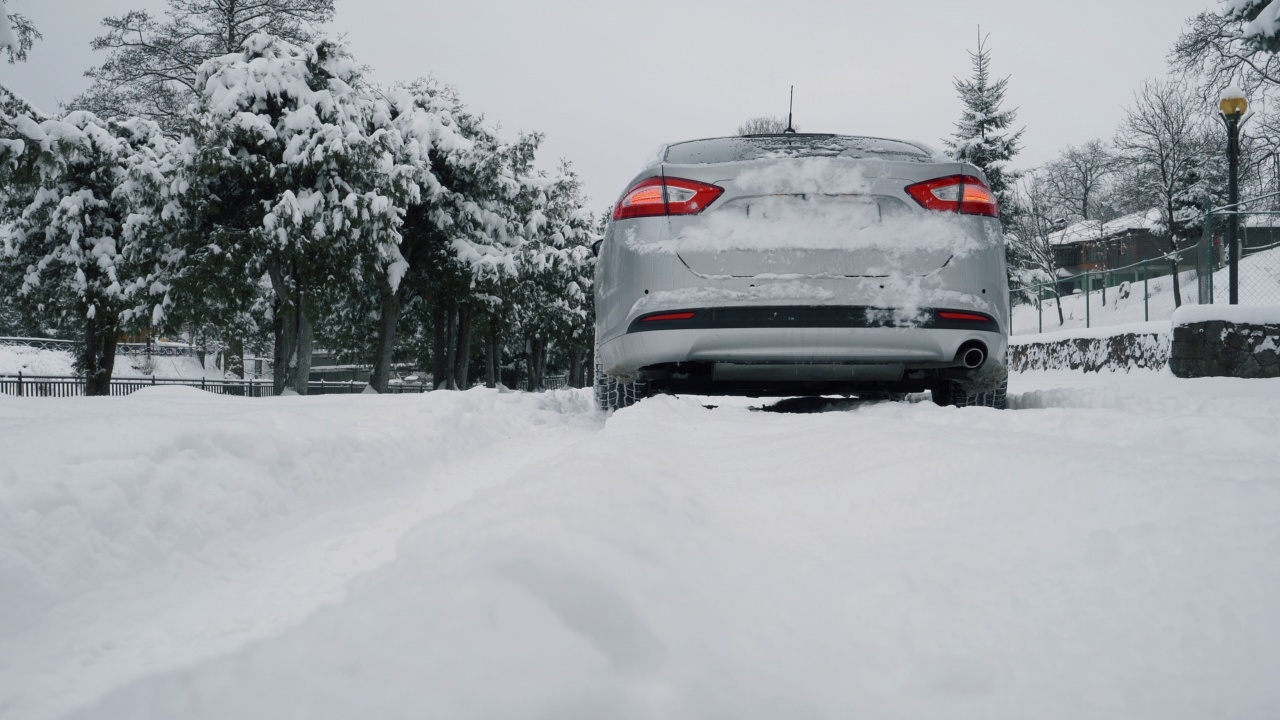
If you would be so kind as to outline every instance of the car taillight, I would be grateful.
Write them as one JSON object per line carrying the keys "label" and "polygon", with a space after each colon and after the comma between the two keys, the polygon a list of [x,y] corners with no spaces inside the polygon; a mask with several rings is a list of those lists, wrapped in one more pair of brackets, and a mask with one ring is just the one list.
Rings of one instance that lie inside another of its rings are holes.
{"label": "car taillight", "polygon": [[678,312],[654,314],[641,318],[641,322],[661,322],[687,320],[694,318],[697,312],[688,311],[686,312]]}
{"label": "car taillight", "polygon": [[667,178],[655,177],[643,180],[631,188],[618,203],[613,214],[613,220],[655,216],[696,214],[708,206],[724,192],[723,188],[705,183],[678,178]]}
{"label": "car taillight", "polygon": [[971,176],[956,175],[931,180],[908,186],[906,190],[920,205],[930,210],[996,217],[1000,214],[997,200],[990,188],[978,178]]}
{"label": "car taillight", "polygon": [[987,323],[988,322],[993,322],[992,318],[983,314],[955,311],[950,311],[940,310],[937,314],[941,319],[958,321],[979,322]]}

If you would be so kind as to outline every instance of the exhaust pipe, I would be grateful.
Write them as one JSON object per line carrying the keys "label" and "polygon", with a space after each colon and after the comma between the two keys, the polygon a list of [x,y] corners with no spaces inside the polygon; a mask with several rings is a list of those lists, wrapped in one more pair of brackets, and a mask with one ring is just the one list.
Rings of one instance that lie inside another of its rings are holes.
{"label": "exhaust pipe", "polygon": [[962,348],[960,352],[960,360],[966,369],[975,369],[983,365],[986,359],[987,355],[985,347],[978,343],[974,343],[966,348]]}

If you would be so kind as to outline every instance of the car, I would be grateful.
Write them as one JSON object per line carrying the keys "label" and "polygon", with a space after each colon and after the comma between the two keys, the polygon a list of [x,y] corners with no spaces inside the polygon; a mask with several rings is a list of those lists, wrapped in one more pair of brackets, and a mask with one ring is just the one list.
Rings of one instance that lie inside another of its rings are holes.
{"label": "car", "polygon": [[998,201],[981,170],[917,142],[831,134],[787,133],[701,139],[665,145],[635,177],[617,202],[597,253],[595,274],[596,402],[603,410],[623,408],[655,393],[764,396],[827,395],[894,397],[929,391],[938,405],[1004,407],[1008,376],[1006,360],[1010,315],[1003,235]]}

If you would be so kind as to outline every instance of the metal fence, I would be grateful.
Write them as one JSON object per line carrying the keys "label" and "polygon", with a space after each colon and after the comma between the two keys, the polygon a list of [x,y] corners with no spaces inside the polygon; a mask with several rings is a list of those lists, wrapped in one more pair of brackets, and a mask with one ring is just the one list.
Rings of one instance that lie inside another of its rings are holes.
{"label": "metal fence", "polygon": [[[197,388],[215,394],[251,397],[264,397],[273,395],[272,380],[231,380],[196,378],[163,378],[159,377],[139,378],[112,378],[109,389],[111,396],[125,396],[143,388],[163,386],[176,386]],[[31,376],[19,373],[11,376],[0,376],[0,394],[24,397],[77,397],[85,395],[85,378],[72,376]]]}
{"label": "metal fence", "polygon": [[1235,206],[1210,210],[1207,215],[1197,264],[1203,271],[1199,291],[1201,304],[1228,304],[1231,296],[1230,277],[1231,245],[1228,232],[1231,219],[1237,218],[1240,255],[1237,263],[1238,305],[1280,305],[1280,192],[1243,200]]}
{"label": "metal fence", "polygon": [[1178,273],[1179,299],[1175,301],[1170,254],[1121,267],[1097,269],[1046,283],[1028,285],[1011,292],[1014,313],[1013,334],[1044,332],[1065,328],[1090,327],[1169,319],[1177,307],[1184,304],[1228,304],[1230,300],[1230,248],[1226,222],[1233,215],[1239,218],[1238,302],[1242,305],[1280,305],[1280,192],[1240,202],[1237,209],[1212,209],[1207,213],[1202,237],[1196,245],[1178,252]]}
{"label": "metal fence", "polygon": [[[196,378],[131,377],[127,378],[113,378],[110,385],[110,396],[125,396],[143,388],[166,386],[191,387],[215,394],[248,397],[267,397],[275,395],[272,380],[250,379],[244,380]],[[19,373],[15,375],[0,375],[0,394],[24,397],[79,397],[85,395],[85,378],[70,376],[35,376]],[[308,382],[308,395],[357,394],[364,392],[369,383],[361,381],[331,381],[317,380]],[[433,389],[431,383],[390,383],[386,394],[405,394],[429,392]],[[544,379],[547,390],[564,388],[567,384],[567,376],[553,376]]]}
{"label": "metal fence", "polygon": [[[1029,284],[1011,291],[1011,305],[1015,316],[1014,333],[1043,332],[1066,327],[1090,327],[1170,318],[1176,305],[1173,294],[1172,253],[1124,266],[1086,271],[1052,282]],[[1184,301],[1193,302],[1197,294],[1200,273],[1188,257],[1195,254],[1194,250],[1180,252],[1178,277],[1180,293]],[[1027,322],[1028,316],[1033,316],[1034,322]],[[1059,323],[1060,309],[1063,322]]]}

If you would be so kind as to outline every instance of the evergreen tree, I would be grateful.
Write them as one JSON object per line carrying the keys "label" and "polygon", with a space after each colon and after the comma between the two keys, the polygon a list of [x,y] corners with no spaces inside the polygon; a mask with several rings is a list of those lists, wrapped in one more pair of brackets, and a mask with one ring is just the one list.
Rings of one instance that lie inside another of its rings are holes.
{"label": "evergreen tree", "polygon": [[315,41],[317,28],[334,17],[334,0],[169,0],[163,20],[141,9],[120,16],[106,18],[101,22],[108,32],[92,41],[92,48],[108,52],[104,63],[84,73],[94,82],[88,91],[68,104],[70,108],[91,110],[102,117],[137,115],[156,121],[172,133],[178,133],[185,108],[201,89],[196,79],[204,61],[241,51],[244,41],[257,33],[267,33],[297,46]]}
{"label": "evergreen tree", "polygon": [[972,77],[965,80],[955,79],[954,84],[965,108],[951,139],[943,140],[956,159],[973,164],[984,172],[1004,211],[1014,209],[1013,185],[1019,175],[1008,168],[1008,163],[1021,149],[1019,143],[1024,130],[1010,131],[1017,117],[1017,109],[1002,110],[1008,85],[1009,77],[993,81],[990,74],[991,54],[985,43],[986,37],[980,37],[977,52],[970,52],[973,69]]}
{"label": "evergreen tree", "polygon": [[242,52],[213,59],[202,68],[185,180],[188,221],[173,256],[182,264],[180,306],[198,301],[205,286],[222,284],[221,292],[253,297],[264,274],[270,283],[276,390],[306,394],[316,319],[354,284],[373,282],[384,275],[394,290],[403,274],[400,227],[406,207],[419,197],[412,168],[399,163],[401,136],[391,127],[386,105],[364,85],[354,63],[342,47],[326,41],[300,47],[265,34],[248,38]]}
{"label": "evergreen tree", "polygon": [[0,185],[6,188],[4,220],[0,227],[0,270],[9,281],[21,276],[16,293],[17,309],[40,324],[61,322],[78,326],[84,341],[75,363],[86,380],[86,395],[108,395],[119,334],[126,329],[145,327],[163,316],[167,288],[160,240],[169,188],[169,142],[155,124],[137,119],[104,122],[89,113],[75,112],[60,120],[38,120],[24,115],[0,117]]}
{"label": "evergreen tree", "polygon": [[590,329],[594,259],[590,246],[599,237],[595,231],[596,223],[581,193],[581,183],[569,163],[563,161],[555,178],[545,180],[538,196],[538,206],[528,240],[519,252],[519,269],[513,295],[513,321],[529,348],[529,390],[541,389],[553,351],[560,351],[574,377],[594,343]]}

